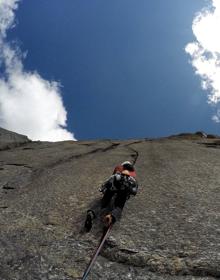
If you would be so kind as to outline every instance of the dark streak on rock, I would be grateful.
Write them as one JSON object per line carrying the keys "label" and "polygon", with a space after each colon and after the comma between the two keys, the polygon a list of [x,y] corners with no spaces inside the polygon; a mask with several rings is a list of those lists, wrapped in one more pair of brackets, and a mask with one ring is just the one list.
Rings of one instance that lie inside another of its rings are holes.
{"label": "dark streak on rock", "polygon": [[7,163],[4,165],[13,166],[23,167],[27,168],[32,169],[32,167],[22,163],[21,164],[19,163]]}
{"label": "dark streak on rock", "polygon": [[98,148],[88,152],[76,155],[73,155],[67,158],[66,158],[59,160],[58,161],[47,166],[45,167],[48,168],[52,168],[57,166],[61,164],[69,162],[75,159],[77,159],[93,154],[100,152],[104,152],[114,149],[119,145],[121,145],[118,143],[112,143],[111,145],[105,148]]}
{"label": "dark streak on rock", "polygon": [[9,143],[4,146],[0,148],[0,152],[3,151],[5,151],[16,148],[19,148],[28,144],[33,141],[30,140],[29,141],[22,143]]}
{"label": "dark streak on rock", "polygon": [[129,255],[133,255],[138,253],[138,251],[136,251],[129,249],[121,249],[120,251]]}
{"label": "dark streak on rock", "polygon": [[96,143],[81,143],[78,145],[85,146],[89,147],[94,145]]}
{"label": "dark streak on rock", "polygon": [[139,154],[138,151],[131,147],[131,145],[138,144],[136,143],[140,143],[143,141],[137,141],[130,143],[124,146],[127,147],[129,147],[127,148],[133,152],[131,155],[132,159],[133,157],[133,163],[132,161],[133,165],[135,165],[138,159]]}
{"label": "dark streak on rock", "polygon": [[10,190],[15,189],[15,188],[11,186],[7,183],[1,188],[5,190]]}
{"label": "dark streak on rock", "polygon": [[200,143],[206,146],[208,148],[220,148],[220,144],[218,143]]}
{"label": "dark streak on rock", "polygon": [[208,142],[198,142],[199,145],[203,145],[208,148],[220,148],[220,140],[214,140],[216,141]]}

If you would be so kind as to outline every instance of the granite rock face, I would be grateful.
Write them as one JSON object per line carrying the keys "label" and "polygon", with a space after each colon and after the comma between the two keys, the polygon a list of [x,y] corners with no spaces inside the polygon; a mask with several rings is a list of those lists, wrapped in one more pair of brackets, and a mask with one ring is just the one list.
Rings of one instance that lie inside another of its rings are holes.
{"label": "granite rock face", "polygon": [[82,230],[87,209],[93,204],[98,202],[101,196],[98,189],[102,182],[110,176],[115,165],[127,160],[135,162],[139,181],[139,193],[127,202],[120,222],[115,224],[107,241],[90,274],[88,279],[106,279],[169,280],[215,279],[220,278],[220,143],[218,138],[208,139],[195,134],[192,138],[188,135],[154,140],[145,139],[124,141],[85,141],[77,142],[69,141],[52,143],[42,142],[26,142],[19,146],[0,151],[0,253],[1,257],[0,268],[0,280],[65,280],[80,279],[101,237],[102,225],[100,221],[96,221],[90,233],[84,233]]}
{"label": "granite rock face", "polygon": [[21,135],[17,133],[9,131],[0,127],[0,150],[8,149],[14,147],[22,145],[22,144],[30,142],[30,141],[27,136]]}

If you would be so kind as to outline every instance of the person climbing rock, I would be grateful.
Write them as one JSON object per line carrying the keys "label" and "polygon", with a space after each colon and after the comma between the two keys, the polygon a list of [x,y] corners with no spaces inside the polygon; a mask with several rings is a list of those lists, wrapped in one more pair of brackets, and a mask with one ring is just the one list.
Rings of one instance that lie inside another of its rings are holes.
{"label": "person climbing rock", "polygon": [[136,173],[133,165],[129,161],[125,161],[120,165],[116,166],[111,177],[101,186],[100,191],[104,194],[98,206],[88,210],[86,219],[85,224],[85,228],[88,233],[91,230],[93,221],[96,218],[106,209],[107,213],[104,217],[103,221],[106,227],[115,222],[120,218],[124,206],[126,202],[130,197],[132,195],[137,195],[138,185],[136,178]]}
{"label": "person climbing rock", "polygon": [[117,165],[114,170],[113,173],[113,174],[117,173],[121,173],[123,170],[127,170],[129,171],[131,176],[134,177],[136,177],[136,173],[133,165],[130,161],[126,161],[124,162],[120,165]]}

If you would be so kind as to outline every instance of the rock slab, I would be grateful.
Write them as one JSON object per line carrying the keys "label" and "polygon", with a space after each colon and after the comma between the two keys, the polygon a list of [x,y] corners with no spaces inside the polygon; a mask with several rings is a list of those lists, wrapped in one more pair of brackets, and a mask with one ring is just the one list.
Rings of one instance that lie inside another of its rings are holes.
{"label": "rock slab", "polygon": [[[101,237],[102,226],[99,220],[95,222],[91,232],[86,234],[82,230],[87,209],[102,198],[97,188],[112,174],[114,166],[126,160],[134,161],[139,179],[139,193],[127,202],[120,222],[115,224],[107,241],[88,278],[95,280],[99,279],[178,280],[202,279],[207,280],[220,278],[220,146],[219,139],[208,139],[197,136],[191,138],[175,137],[151,140],[145,139],[122,141],[83,141],[77,142],[69,141],[53,143],[39,142],[21,141],[22,145],[9,147],[0,151],[0,253],[1,257],[0,268],[0,280],[42,280],[46,279],[61,280],[80,279]],[[7,135],[3,135],[0,139],[7,139]]]}

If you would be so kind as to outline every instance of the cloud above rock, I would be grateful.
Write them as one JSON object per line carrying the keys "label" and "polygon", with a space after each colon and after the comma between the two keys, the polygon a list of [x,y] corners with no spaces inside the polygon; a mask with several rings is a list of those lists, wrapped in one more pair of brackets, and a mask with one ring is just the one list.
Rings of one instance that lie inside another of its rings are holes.
{"label": "cloud above rock", "polygon": [[24,69],[23,60],[23,55],[19,49],[11,46],[7,39],[7,30],[13,27],[15,16],[15,11],[18,7],[18,0],[0,0],[0,126],[13,131],[26,135],[33,140],[52,141],[75,140],[73,133],[69,132],[66,127],[67,117],[67,113],[62,100],[60,85],[55,81],[48,81],[42,78],[38,72],[30,72]]}
{"label": "cloud above rock", "polygon": [[[195,73],[201,77],[201,84],[203,89],[207,91],[208,95],[208,103],[212,105],[217,105],[220,101],[220,39],[219,35],[220,21],[220,0],[212,0],[209,6],[205,8],[196,15],[193,21],[192,29],[196,40],[186,45],[185,51],[191,56],[191,63],[195,70]],[[215,116],[213,116],[213,120],[220,123],[220,110],[217,109],[217,112]]]}

